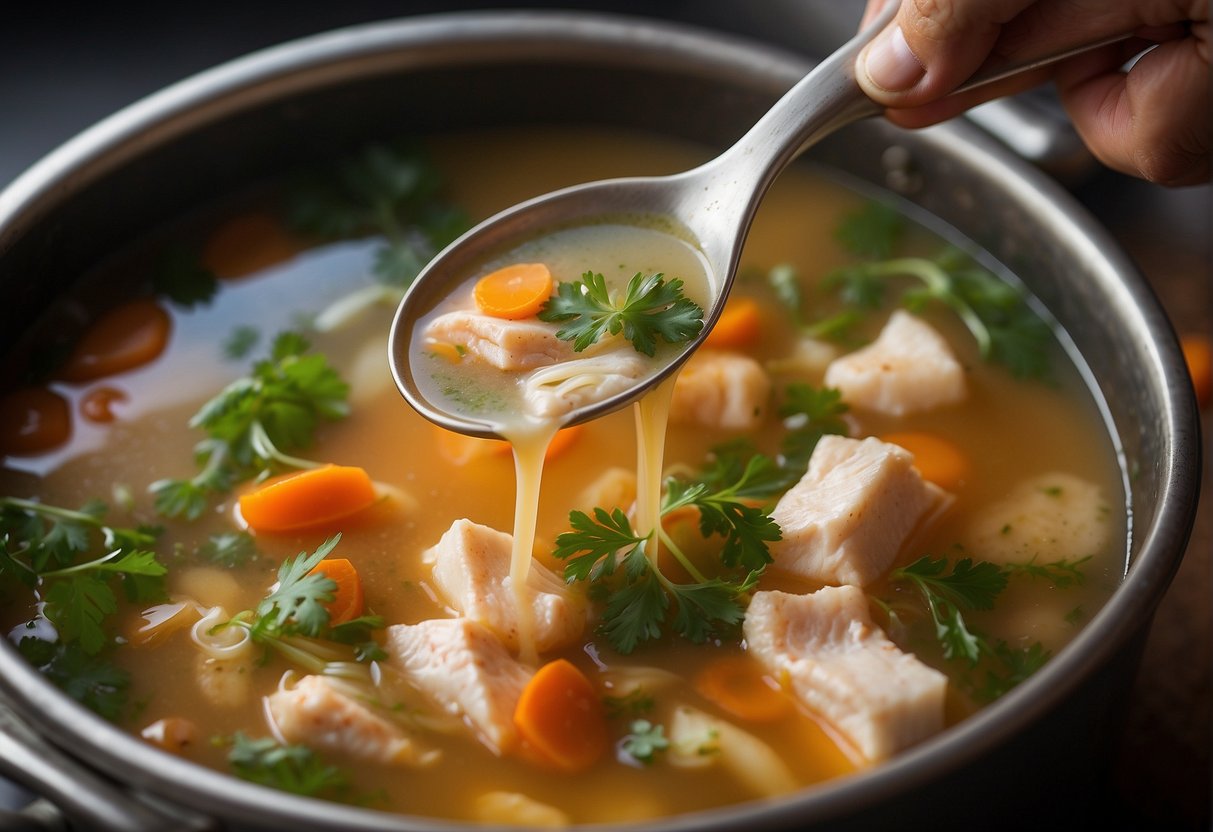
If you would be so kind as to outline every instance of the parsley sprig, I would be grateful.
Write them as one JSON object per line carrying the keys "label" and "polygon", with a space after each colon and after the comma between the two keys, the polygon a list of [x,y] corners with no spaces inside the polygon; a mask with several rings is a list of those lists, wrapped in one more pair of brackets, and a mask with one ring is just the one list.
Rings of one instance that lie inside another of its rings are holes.
{"label": "parsley sprig", "polygon": [[971,684],[977,698],[992,700],[1004,694],[1040,668],[1051,655],[1039,642],[1017,649],[1001,639],[991,639],[969,625],[964,617],[967,612],[992,609],[1011,578],[1017,576],[1051,580],[1058,589],[1079,585],[1085,580],[1081,568],[1089,558],[1063,559],[1047,563],[1038,562],[999,564],[963,558],[950,563],[947,559],[925,556],[891,573],[891,581],[912,585],[925,602],[945,659],[961,661],[972,668],[984,661],[985,675],[981,685]]}
{"label": "parsley sprig", "polygon": [[932,304],[940,304],[955,312],[975,339],[982,358],[1002,365],[1018,378],[1042,378],[1049,375],[1052,335],[1049,325],[1034,312],[1019,289],[997,278],[955,247],[947,247],[934,257],[892,256],[905,229],[905,221],[894,209],[873,202],[845,217],[836,234],[838,241],[861,261],[828,274],[822,286],[837,293],[848,309],[805,327],[816,337],[845,338],[862,313],[882,307],[892,279],[906,277],[918,282],[901,290],[900,302],[912,311],[920,311]]}
{"label": "parsley sprig", "polygon": [[418,147],[407,145],[370,144],[357,153],[337,162],[331,169],[299,180],[288,198],[288,223],[298,232],[321,239],[334,240],[380,234],[385,244],[375,254],[373,272],[379,283],[404,291],[431,258],[470,226],[466,213],[441,198],[445,184],[439,171]]}
{"label": "parsley sprig", "polygon": [[333,797],[341,796],[350,788],[349,777],[339,769],[326,763],[310,748],[300,745],[283,745],[271,738],[251,738],[241,732],[236,732],[230,739],[231,746],[228,755],[228,761],[234,774],[244,780],[299,795]]}
{"label": "parsley sprig", "polygon": [[[767,512],[751,503],[751,495],[762,490],[769,471],[767,457],[754,457],[734,480],[714,489],[705,482],[687,482],[668,477],[661,516],[690,506],[700,511],[699,529],[704,538],[722,537],[720,575],[706,576],[661,527],[645,535],[637,534],[623,510],[595,508],[592,516],[576,510],[569,515],[572,530],[557,537],[554,556],[566,561],[564,576],[568,581],[583,580],[592,583],[592,594],[605,601],[598,629],[620,653],[632,653],[641,643],[661,637],[665,628],[697,644],[738,626],[744,615],[744,600],[771,559],[767,544],[780,538],[780,531]],[[650,555],[657,537],[693,580],[682,584],[668,577]]]}
{"label": "parsley sprig", "polygon": [[26,660],[67,694],[106,719],[117,721],[126,710],[130,683],[130,674],[100,656],[90,654],[77,644],[48,641],[40,638],[27,636],[20,639],[16,647]]}
{"label": "parsley sprig", "polygon": [[343,419],[348,413],[348,387],[322,354],[309,353],[310,343],[296,332],[284,332],[275,338],[269,357],[255,363],[250,374],[234,381],[201,407],[190,420],[190,427],[203,429],[209,435],[195,447],[195,458],[201,469],[192,479],[176,480],[166,479],[151,483],[156,509],[165,516],[197,519],[206,509],[211,495],[226,492],[238,482],[267,476],[282,468],[309,468],[317,464],[289,454],[310,445],[320,421]]}
{"label": "parsley sprig", "polygon": [[386,655],[371,633],[385,625],[380,616],[366,615],[333,626],[327,605],[334,601],[337,584],[323,573],[313,573],[313,569],[335,549],[342,535],[338,534],[325,541],[313,553],[301,552],[297,557],[285,559],[277,571],[277,581],[255,610],[240,612],[220,627],[238,626],[246,630],[254,642],[274,650],[312,672],[361,677],[364,670],[349,667],[339,655],[318,642],[333,642],[353,648],[354,659],[361,662],[385,659]]}
{"label": "parsley sprig", "polygon": [[703,326],[703,309],[682,294],[683,281],[679,279],[666,280],[661,272],[646,276],[638,272],[630,279],[622,300],[613,299],[603,274],[586,271],[580,281],[561,282],[538,316],[540,320],[564,324],[557,334],[560,339],[572,341],[574,350],[580,352],[599,341],[606,334],[617,335],[621,332],[637,351],[648,356],[654,356],[659,338],[669,344],[683,343],[698,335]]}
{"label": "parsley sprig", "polygon": [[164,595],[163,577],[166,570],[150,549],[160,530],[148,526],[120,527],[105,523],[106,504],[94,500],[76,511],[31,500],[9,497],[0,499],[0,578],[16,580],[39,593],[43,602],[40,614],[56,628],[60,642],[76,644],[87,654],[96,654],[110,641],[104,621],[119,608],[114,582],[118,582],[128,600],[135,602],[158,600]]}

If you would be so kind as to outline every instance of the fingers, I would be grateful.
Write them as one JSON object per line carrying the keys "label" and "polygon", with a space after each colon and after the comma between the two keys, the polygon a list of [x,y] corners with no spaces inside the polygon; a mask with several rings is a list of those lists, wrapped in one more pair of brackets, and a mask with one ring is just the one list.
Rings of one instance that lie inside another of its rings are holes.
{"label": "fingers", "polygon": [[1191,37],[1163,42],[1141,57],[1127,73],[1120,70],[1119,55],[1097,54],[1075,58],[1059,68],[1056,77],[1059,93],[1080,135],[1097,158],[1114,169],[1166,185],[1189,185],[1210,179],[1210,123],[1209,24],[1205,22],[1191,26]]}
{"label": "fingers", "polygon": [[[999,37],[1003,25],[1036,0],[902,0],[896,19],[862,51],[857,61],[857,79],[866,94],[887,107],[913,107],[941,97],[972,75],[988,55]],[[869,11],[884,4],[870,0]]]}

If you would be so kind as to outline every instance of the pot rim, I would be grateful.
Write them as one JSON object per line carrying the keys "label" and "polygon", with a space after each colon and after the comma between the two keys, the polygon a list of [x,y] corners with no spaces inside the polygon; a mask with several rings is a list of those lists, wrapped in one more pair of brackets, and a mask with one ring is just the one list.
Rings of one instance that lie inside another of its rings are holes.
{"label": "pot rim", "polygon": [[[113,114],[51,152],[0,193],[0,253],[50,207],[142,153],[237,112],[322,85],[415,67],[483,63],[540,51],[544,60],[570,59],[589,62],[625,51],[632,65],[690,66],[704,77],[736,78],[742,72],[780,92],[804,74],[810,63],[769,46],[684,25],[598,12],[452,12],[364,24],[295,40],[230,61],[176,83]],[[1137,553],[1123,583],[1079,635],[1039,671],[1002,699],[931,739],[866,772],[822,784],[775,801],[754,802],[645,823],[645,829],[678,831],[731,827],[758,814],[774,822],[801,823],[839,817],[850,810],[901,794],[961,767],[1005,741],[1066,697],[1085,676],[1109,659],[1151,615],[1178,566],[1190,530],[1199,488],[1200,442],[1196,405],[1173,331],[1156,298],[1116,243],[1058,184],[1015,159],[971,127],[952,123],[917,132],[915,140],[943,152],[978,161],[1014,197],[1051,224],[1072,227],[1083,259],[1099,266],[1097,278],[1106,291],[1123,299],[1122,309],[1137,309],[1134,333],[1148,344],[1150,360],[1168,394],[1159,427],[1168,439],[1158,507],[1149,529],[1134,529]],[[467,830],[466,823],[369,810],[276,792],[162,752],[84,708],[54,686],[7,644],[0,645],[0,686],[45,738],[132,786],[206,814],[223,804],[223,815],[252,823],[291,822],[331,829]]]}

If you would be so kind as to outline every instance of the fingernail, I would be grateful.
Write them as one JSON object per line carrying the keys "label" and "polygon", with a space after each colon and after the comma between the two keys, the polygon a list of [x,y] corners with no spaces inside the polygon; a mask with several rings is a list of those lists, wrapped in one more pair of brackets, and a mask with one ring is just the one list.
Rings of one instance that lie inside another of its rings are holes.
{"label": "fingernail", "polygon": [[909,89],[925,75],[925,70],[911,51],[900,26],[895,25],[886,29],[876,37],[870,45],[864,61],[864,69],[870,81],[877,87],[890,92],[901,92]]}

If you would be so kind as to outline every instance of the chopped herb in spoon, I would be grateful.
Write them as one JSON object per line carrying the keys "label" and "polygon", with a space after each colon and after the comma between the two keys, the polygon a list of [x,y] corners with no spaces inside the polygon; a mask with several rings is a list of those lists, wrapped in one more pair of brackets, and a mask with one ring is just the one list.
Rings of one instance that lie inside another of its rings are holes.
{"label": "chopped herb in spoon", "polygon": [[639,353],[654,356],[658,337],[670,344],[683,343],[698,335],[703,326],[703,309],[682,294],[683,281],[679,279],[666,280],[661,272],[646,276],[638,272],[630,279],[622,300],[613,299],[603,274],[586,271],[580,281],[560,282],[556,293],[538,314],[540,320],[564,324],[556,337],[573,342],[574,350],[580,352],[597,342],[605,334],[618,335],[621,331]]}

